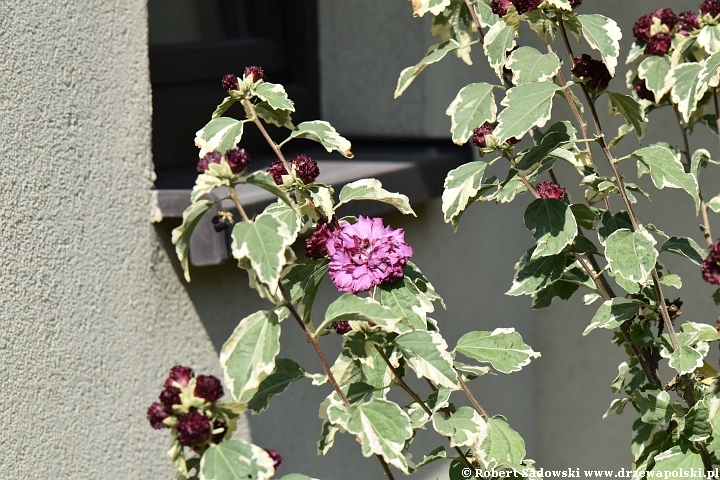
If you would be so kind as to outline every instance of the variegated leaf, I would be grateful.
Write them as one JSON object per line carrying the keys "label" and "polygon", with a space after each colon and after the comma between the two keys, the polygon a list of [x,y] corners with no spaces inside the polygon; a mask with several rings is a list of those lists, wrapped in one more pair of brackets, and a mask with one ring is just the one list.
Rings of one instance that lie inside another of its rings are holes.
{"label": "variegated leaf", "polygon": [[354,158],[351,149],[351,143],[337,132],[335,128],[331,126],[327,121],[313,121],[303,122],[296,127],[291,133],[290,138],[304,138],[318,142],[329,152],[336,151],[347,158]]}
{"label": "variegated leaf", "polygon": [[570,207],[561,201],[553,199],[537,199],[529,204],[524,214],[524,221],[526,226],[531,232],[536,241],[536,246],[531,258],[534,259],[545,256],[555,255],[561,252],[566,246],[571,244],[577,234],[577,222]]}
{"label": "variegated leaf", "polygon": [[183,220],[181,225],[173,230],[171,239],[175,247],[177,255],[182,267],[186,281],[190,282],[189,265],[189,249],[190,239],[195,228],[202,217],[209,209],[217,203],[217,201],[203,200],[199,200],[185,209],[183,213]]}
{"label": "variegated leaf", "polygon": [[702,97],[706,88],[704,83],[700,83],[700,73],[703,67],[698,63],[683,63],[673,68],[669,74],[668,83],[672,84],[671,93],[671,99],[673,103],[677,105],[679,110],[682,115],[685,122],[689,121],[691,116],[695,111],[697,107],[697,103]]}
{"label": "variegated leaf", "polygon": [[460,337],[455,350],[459,353],[483,363],[489,363],[497,370],[503,373],[511,373],[519,370],[524,366],[530,363],[531,359],[540,357],[540,353],[534,351],[523,341],[521,336],[512,328],[498,328],[491,332],[481,331],[470,332]]}
{"label": "variegated leaf", "polygon": [[699,188],[697,180],[692,173],[686,173],[682,164],[674,154],[668,149],[660,145],[653,145],[635,151],[632,155],[642,162],[649,170],[653,182],[657,188],[662,189],[666,187],[683,189],[693,197],[696,206],[696,210],[700,208]]}
{"label": "variegated leaf", "polygon": [[473,130],[486,122],[494,122],[496,118],[497,106],[492,91],[496,86],[481,82],[468,85],[462,88],[447,109],[446,114],[451,116],[451,129],[453,142],[462,146],[473,134]]}
{"label": "variegated leaf", "polygon": [[645,285],[648,281],[651,272],[654,268],[659,254],[654,247],[656,240],[645,230],[637,233],[627,229],[619,229],[607,237],[605,254],[612,274],[623,278],[628,281]]}
{"label": "variegated leaf", "polygon": [[473,201],[480,190],[482,183],[482,178],[485,170],[488,164],[482,161],[476,161],[461,166],[449,172],[444,183],[444,191],[442,197],[442,208],[445,223],[451,223],[456,230],[460,218],[469,204]]}
{"label": "variegated leaf", "polygon": [[590,14],[586,15],[577,15],[582,27],[583,35],[591,47],[599,51],[611,75],[614,76],[620,50],[619,47],[619,41],[622,37],[622,32],[615,21],[602,15],[596,14]]}
{"label": "variegated leaf", "polygon": [[351,201],[362,200],[373,200],[389,204],[396,207],[401,213],[406,214],[416,215],[410,204],[408,197],[402,194],[390,192],[382,187],[382,183],[376,179],[362,179],[346,184],[342,189],[339,195],[339,201],[335,207],[336,211],[342,205]]}
{"label": "variegated leaf", "polygon": [[460,44],[455,39],[451,39],[442,43],[430,47],[424,58],[414,66],[408,67],[401,71],[393,98],[398,98],[409,86],[420,73],[429,65],[437,62],[443,59],[447,54],[460,48]]}
{"label": "variegated leaf", "polygon": [[668,74],[671,69],[670,60],[665,56],[649,56],[642,61],[638,67],[638,75],[640,79],[644,80],[647,88],[654,93],[656,103],[659,103],[661,99],[672,87],[672,83],[668,81]]}
{"label": "variegated leaf", "polygon": [[498,117],[498,124],[494,131],[494,135],[498,137],[501,143],[513,137],[520,138],[533,127],[543,127],[550,118],[551,114],[553,97],[560,87],[551,82],[535,82],[514,87],[508,90],[506,97],[500,102],[505,108]]}
{"label": "variegated leaf", "polygon": [[263,82],[251,91],[252,93],[265,102],[274,110],[283,110],[291,112],[295,111],[293,102],[289,99],[283,86],[279,84],[275,84],[267,82]]}
{"label": "variegated leaf", "polygon": [[697,36],[697,43],[704,48],[708,55],[712,55],[720,52],[720,26],[716,25],[705,25],[700,31]]}
{"label": "variegated leaf", "polygon": [[417,17],[421,17],[429,12],[433,15],[438,15],[443,12],[444,9],[450,5],[451,0],[411,0],[413,12],[413,16]]}
{"label": "variegated leaf", "polygon": [[588,327],[583,331],[583,336],[587,335],[593,330],[597,328],[614,329],[626,321],[632,319],[645,304],[637,300],[632,300],[616,297],[603,303],[599,308]]}
{"label": "variegated leaf", "polygon": [[264,449],[240,439],[225,440],[219,444],[212,443],[203,454],[198,468],[200,480],[221,480],[247,478],[259,480],[270,480],[275,474],[274,461]]}
{"label": "variegated leaf", "polygon": [[551,81],[558,72],[561,63],[556,54],[552,52],[544,54],[532,47],[524,46],[514,51],[509,55],[506,67],[513,71],[513,75],[512,82],[516,85],[535,82]]}
{"label": "variegated leaf", "polygon": [[477,411],[467,406],[459,407],[449,418],[445,419],[442,413],[435,413],[432,418],[433,422],[433,426],[437,432],[450,438],[450,446],[472,446],[481,444],[488,435],[488,429],[487,424]]}
{"label": "variegated leaf", "polygon": [[515,47],[517,32],[503,21],[498,21],[487,31],[483,44],[483,48],[490,65],[495,71],[499,78],[503,78],[503,68],[507,60],[506,52],[510,51]]}
{"label": "variegated leaf", "polygon": [[243,123],[235,119],[228,117],[219,117],[213,119],[209,122],[200,130],[196,132],[195,145],[200,148],[199,157],[202,158],[208,153],[216,150],[223,154],[228,150],[236,147],[242,137],[243,131]]}
{"label": "variegated leaf", "polygon": [[456,372],[453,368],[453,359],[447,349],[447,344],[441,335],[435,332],[419,330],[402,334],[395,339],[395,343],[406,360],[419,378],[426,378],[437,384],[453,389],[459,389]]}
{"label": "variegated leaf", "polygon": [[619,114],[623,116],[627,124],[633,127],[638,138],[642,138],[645,132],[647,120],[644,109],[640,103],[631,96],[613,92],[607,92],[609,99],[609,104],[610,114],[614,116]]}

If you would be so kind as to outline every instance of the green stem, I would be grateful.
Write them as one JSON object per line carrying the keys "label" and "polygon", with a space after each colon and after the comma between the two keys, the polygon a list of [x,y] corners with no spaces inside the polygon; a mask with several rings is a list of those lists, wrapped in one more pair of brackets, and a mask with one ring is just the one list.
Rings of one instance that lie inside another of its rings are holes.
{"label": "green stem", "polygon": [[231,185],[229,188],[231,197],[242,218],[246,222],[250,222],[249,218],[242,206],[240,202],[235,189],[235,185]]}
{"label": "green stem", "polygon": [[272,139],[269,135],[263,124],[260,120],[257,114],[255,107],[250,100],[243,100],[242,102],[245,107],[251,112],[252,116],[251,120],[253,121],[267,142],[273,150],[278,158],[282,163],[288,172],[292,171],[291,170],[290,166],[283,155],[280,148]]}

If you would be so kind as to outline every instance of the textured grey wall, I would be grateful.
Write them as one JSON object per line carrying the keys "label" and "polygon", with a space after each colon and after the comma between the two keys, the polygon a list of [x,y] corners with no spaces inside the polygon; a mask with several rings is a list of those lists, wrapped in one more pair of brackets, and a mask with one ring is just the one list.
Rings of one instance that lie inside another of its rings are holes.
{"label": "textured grey wall", "polygon": [[175,273],[149,217],[152,165],[150,149],[150,88],[148,79],[146,9],[144,0],[123,2],[85,1],[11,0],[0,2],[0,27],[3,57],[0,67],[0,147],[4,161],[0,174],[0,358],[0,477],[4,479],[31,479],[170,478],[173,468],[165,453],[168,433],[151,431],[144,412],[156,398],[168,369],[177,361],[218,374],[217,354],[180,279]]}

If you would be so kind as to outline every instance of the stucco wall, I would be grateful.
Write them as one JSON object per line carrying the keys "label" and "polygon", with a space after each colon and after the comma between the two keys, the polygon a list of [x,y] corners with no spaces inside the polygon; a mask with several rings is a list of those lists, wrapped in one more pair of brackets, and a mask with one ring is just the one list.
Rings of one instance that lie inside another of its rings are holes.
{"label": "stucco wall", "polygon": [[170,478],[173,469],[165,453],[168,432],[153,432],[145,419],[145,410],[156,398],[168,369],[177,361],[218,374],[217,354],[179,277],[175,273],[149,217],[152,164],[150,149],[150,92],[147,57],[146,5],[142,0],[124,2],[86,1],[11,0],[0,2],[0,40],[4,57],[0,65],[0,149],[3,159],[0,174],[0,420],[0,479],[33,479]]}

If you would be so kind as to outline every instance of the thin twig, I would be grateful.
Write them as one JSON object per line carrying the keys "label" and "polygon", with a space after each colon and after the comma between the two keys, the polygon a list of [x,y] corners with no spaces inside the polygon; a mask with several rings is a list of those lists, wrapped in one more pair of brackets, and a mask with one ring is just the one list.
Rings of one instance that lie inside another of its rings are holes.
{"label": "thin twig", "polygon": [[491,418],[487,412],[480,404],[462,379],[461,375],[458,373],[458,381],[463,391],[477,410],[486,418]]}
{"label": "thin twig", "polygon": [[465,0],[465,2],[469,9],[474,22],[477,27],[481,43],[482,42],[484,42],[484,36],[482,30],[481,24],[478,17],[473,5],[472,6],[471,0]]}
{"label": "thin twig", "polygon": [[[375,348],[381,356],[393,374],[395,379],[395,382],[415,400],[430,418],[432,418],[433,413],[417,393],[412,390],[404,381],[402,377],[379,346],[375,345]],[[460,458],[465,465],[470,468],[474,468],[471,462],[459,447],[455,447],[456,452],[460,455]]]}
{"label": "thin twig", "polygon": [[[635,232],[642,232],[629,199],[627,193],[623,179],[618,169],[617,164],[605,141],[603,132],[595,106],[584,83],[581,83],[580,86],[590,110],[598,138],[598,142],[612,169],[617,182],[620,195],[624,203]],[[674,350],[677,350],[679,345],[677,339],[664,298],[656,269],[653,268],[651,273],[656,291],[659,299],[659,306],[663,320]],[[564,41],[569,54],[574,62],[574,57],[561,16],[558,18],[558,24]]]}
{"label": "thin twig", "polygon": [[288,172],[291,170],[290,166],[283,155],[281,151],[279,146],[272,140],[264,126],[260,120],[258,116],[254,105],[249,100],[244,100],[243,103],[248,109],[251,112],[252,116],[251,120],[253,121],[277,156],[280,161],[281,161]]}
{"label": "thin twig", "polygon": [[[316,337],[310,332],[292,303],[284,287],[280,284],[279,289],[285,301],[285,306],[290,312],[300,326],[306,336],[308,341],[312,344],[331,385],[342,401],[345,406],[349,407],[350,403],[344,393],[339,386],[320,347]],[[394,480],[392,473],[384,459],[381,455],[375,455],[380,463],[386,475],[389,480]]]}
{"label": "thin twig", "polygon": [[229,187],[231,197],[242,218],[246,222],[250,222],[250,220],[242,206],[237,195],[234,184]]}

